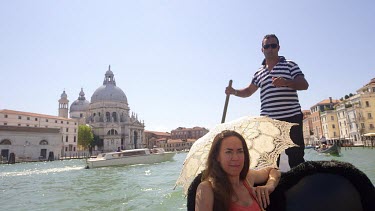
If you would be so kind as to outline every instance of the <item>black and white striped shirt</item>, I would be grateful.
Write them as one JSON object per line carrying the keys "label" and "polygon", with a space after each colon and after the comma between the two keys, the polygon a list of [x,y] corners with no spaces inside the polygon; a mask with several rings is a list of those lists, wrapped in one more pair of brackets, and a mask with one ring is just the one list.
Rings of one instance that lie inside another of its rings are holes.
{"label": "black and white striped shirt", "polygon": [[265,61],[263,61],[263,65],[254,75],[252,81],[253,84],[261,88],[260,96],[261,104],[261,116],[269,116],[270,118],[277,119],[285,118],[294,116],[301,113],[301,109],[298,98],[297,91],[293,89],[286,87],[276,87],[272,85],[272,77],[282,77],[288,80],[292,80],[296,77],[300,75],[304,75],[300,69],[297,64],[280,56],[280,61],[274,66],[273,70],[269,71],[265,65]]}

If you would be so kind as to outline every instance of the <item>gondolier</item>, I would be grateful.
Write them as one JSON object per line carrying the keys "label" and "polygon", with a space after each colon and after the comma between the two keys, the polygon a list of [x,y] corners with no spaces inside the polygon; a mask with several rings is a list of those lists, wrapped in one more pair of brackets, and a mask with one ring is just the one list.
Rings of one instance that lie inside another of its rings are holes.
{"label": "gondolier", "polygon": [[291,138],[295,144],[299,145],[299,147],[290,148],[286,150],[289,160],[289,164],[291,168],[303,162],[304,162],[304,144],[302,124],[303,119],[303,115],[301,111],[301,107],[298,99],[297,90],[307,90],[309,85],[297,64],[278,55],[280,47],[278,38],[273,34],[265,36],[262,41],[262,51],[265,57],[259,70],[255,73],[249,86],[245,88],[236,90],[229,86],[226,88],[225,93],[245,98],[250,96],[257,91],[260,86],[261,90],[260,96],[261,102],[261,116],[268,116],[274,119],[285,121],[292,123],[298,123],[298,125],[292,127],[290,134]]}

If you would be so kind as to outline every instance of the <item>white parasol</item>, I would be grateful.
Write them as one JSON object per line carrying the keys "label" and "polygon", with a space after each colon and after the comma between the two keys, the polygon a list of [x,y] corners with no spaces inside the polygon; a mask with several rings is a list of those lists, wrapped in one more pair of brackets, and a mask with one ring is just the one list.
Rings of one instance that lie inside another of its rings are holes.
{"label": "white parasol", "polygon": [[281,152],[288,148],[298,146],[292,142],[289,135],[290,129],[294,124],[282,121],[274,120],[268,117],[256,117],[246,116],[239,119],[226,123],[220,124],[215,127],[207,134],[196,141],[191,148],[184,162],[179,178],[177,179],[175,187],[178,185],[183,185],[185,195],[186,194],[189,186],[193,180],[206,166],[206,162],[211,145],[213,140],[216,135],[224,130],[233,130],[241,134],[245,139],[249,148],[250,158],[250,168],[254,169],[258,168],[269,167],[267,166],[277,167],[277,159]]}

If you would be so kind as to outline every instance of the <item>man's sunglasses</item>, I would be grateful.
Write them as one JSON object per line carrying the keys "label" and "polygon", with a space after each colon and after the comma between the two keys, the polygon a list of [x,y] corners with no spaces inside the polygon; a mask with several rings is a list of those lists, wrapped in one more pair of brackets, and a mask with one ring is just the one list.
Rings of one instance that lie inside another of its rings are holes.
{"label": "man's sunglasses", "polygon": [[278,44],[265,44],[267,45],[263,45],[264,50],[265,49],[268,49],[270,46],[273,50],[274,49],[278,47]]}

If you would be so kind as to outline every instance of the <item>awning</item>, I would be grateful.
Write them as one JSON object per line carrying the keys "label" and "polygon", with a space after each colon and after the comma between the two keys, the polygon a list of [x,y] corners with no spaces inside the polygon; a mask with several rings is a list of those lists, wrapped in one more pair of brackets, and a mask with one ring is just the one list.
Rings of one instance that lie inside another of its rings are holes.
{"label": "awning", "polygon": [[365,134],[363,135],[365,136],[375,136],[375,133],[367,133]]}

